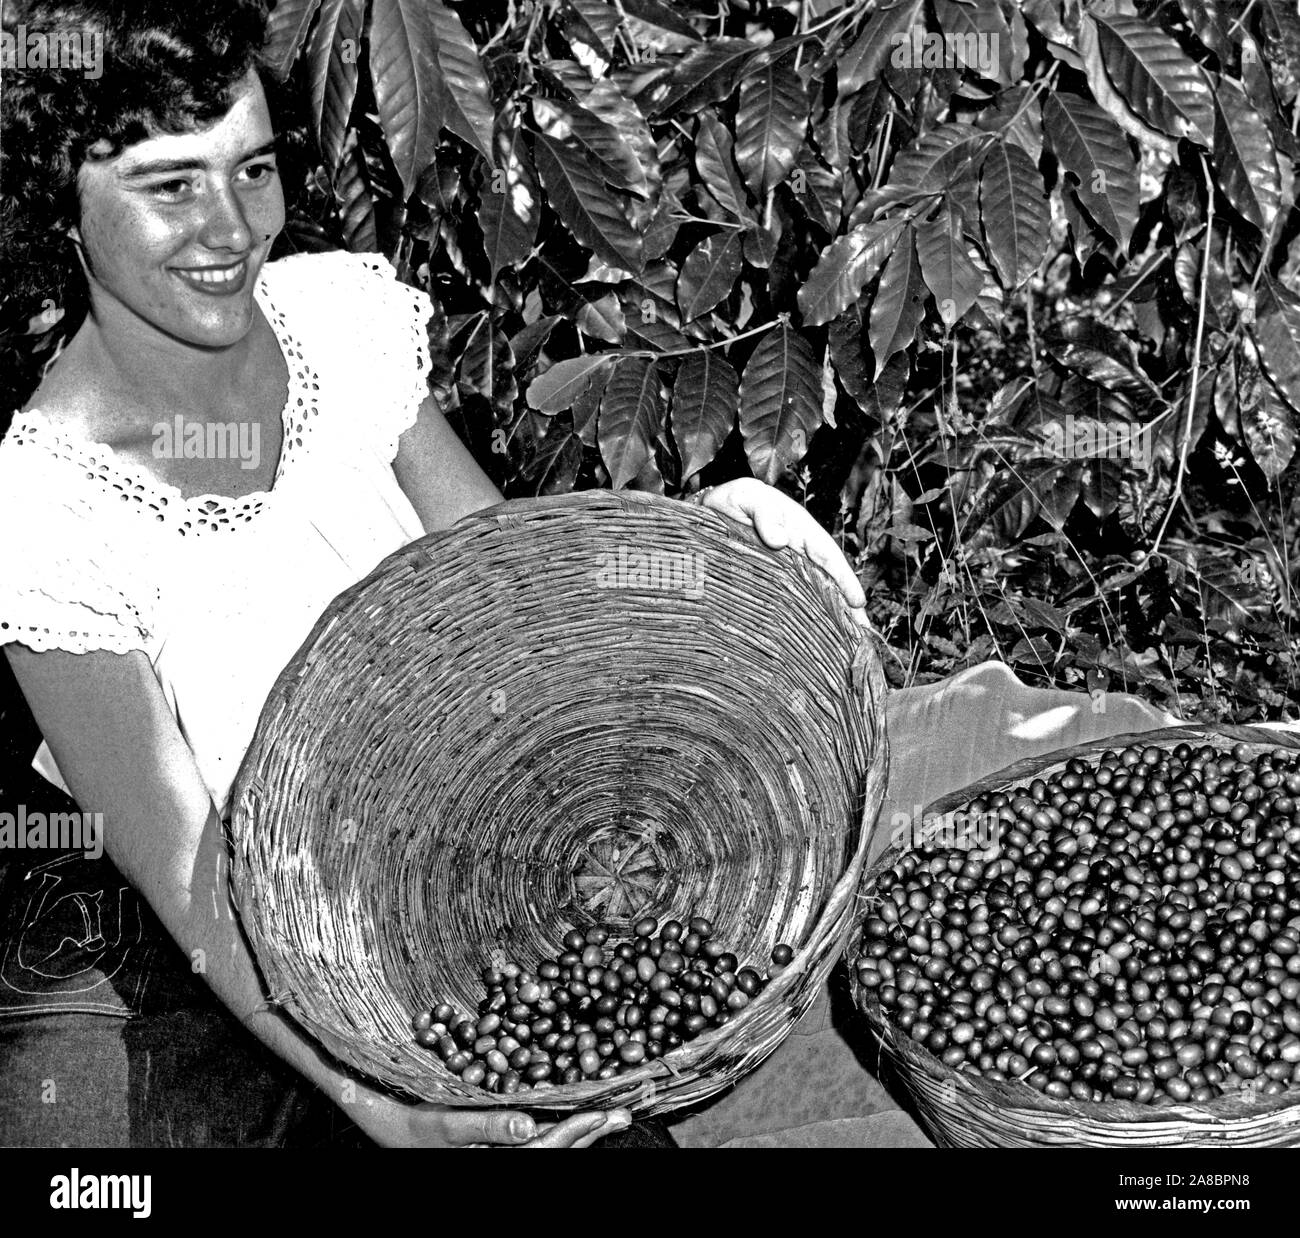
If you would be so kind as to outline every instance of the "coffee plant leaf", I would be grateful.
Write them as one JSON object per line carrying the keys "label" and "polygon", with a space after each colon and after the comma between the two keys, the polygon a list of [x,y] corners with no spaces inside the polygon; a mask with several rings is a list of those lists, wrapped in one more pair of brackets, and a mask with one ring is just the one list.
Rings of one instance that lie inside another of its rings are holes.
{"label": "coffee plant leaf", "polygon": [[[867,83],[852,98],[851,104],[847,99],[837,105],[848,110],[846,132],[851,154],[862,154],[882,133],[882,126],[887,116],[896,112],[894,98],[884,81],[878,78]],[[847,166],[847,159],[840,166]],[[896,117],[895,125],[901,123]]]}
{"label": "coffee plant leaf", "polygon": [[550,314],[526,324],[510,338],[511,351],[515,358],[517,369],[521,372],[527,370],[548,338],[551,332],[558,323],[565,320],[563,315]]}
{"label": "coffee plant leaf", "polygon": [[515,377],[515,363],[509,343],[498,327],[489,327],[485,318],[471,336],[461,356],[458,379],[458,386],[462,395],[477,394],[487,399],[495,417],[506,421],[510,419],[518,393]]}
{"label": "coffee plant leaf", "polygon": [[637,292],[622,291],[618,296],[624,313],[627,333],[626,345],[668,353],[689,349],[693,343],[663,315],[653,310],[648,313],[644,295]]}
{"label": "coffee plant leaf", "polygon": [[1119,462],[1106,459],[1093,459],[1083,462],[1080,497],[1091,513],[1100,521],[1108,519],[1118,508],[1121,470]]}
{"label": "coffee plant leaf", "polygon": [[512,488],[512,497],[531,497],[567,493],[573,490],[583,463],[583,440],[570,426],[560,423],[562,419],[557,418],[543,438],[533,442],[520,471],[521,485]]}
{"label": "coffee plant leaf", "polygon": [[603,393],[599,416],[598,439],[601,456],[610,473],[612,489],[621,489],[637,478],[653,456],[654,445],[662,433],[666,409],[662,391],[662,381],[657,361],[639,356],[624,356],[617,361]]}
{"label": "coffee plant leaf", "polygon": [[1239,418],[1243,438],[1254,459],[1270,485],[1277,480],[1295,455],[1297,443],[1297,425],[1295,415],[1272,382],[1245,349],[1238,361]]}
{"label": "coffee plant leaf", "polygon": [[520,262],[527,256],[535,240],[541,212],[541,203],[536,179],[521,131],[518,127],[499,127],[494,134],[495,166],[479,163],[477,171],[480,205],[478,217],[492,280],[505,268]]}
{"label": "coffee plant leaf", "polygon": [[979,161],[994,141],[993,137],[968,124],[953,121],[930,131],[895,157],[890,176],[890,187],[898,190],[909,189],[925,192],[943,192],[963,173],[977,171]]}
{"label": "coffee plant leaf", "polygon": [[1260,115],[1250,104],[1241,86],[1229,78],[1219,78],[1215,95],[1214,160],[1221,188],[1231,204],[1243,218],[1266,235],[1270,233],[1280,205],[1280,177],[1272,139],[1267,126]]}
{"label": "coffee plant leaf", "polygon": [[575,325],[584,334],[592,338],[616,345],[622,344],[626,334],[626,324],[622,308],[615,293],[611,291],[597,298],[584,301],[578,308],[574,318]]}
{"label": "coffee plant leaf", "polygon": [[754,216],[749,206],[745,186],[734,160],[733,139],[723,124],[710,112],[703,112],[698,121],[695,148],[695,167],[710,193],[723,209],[736,218],[745,221],[754,221]]}
{"label": "coffee plant leaf", "polygon": [[614,355],[601,353],[585,355],[556,362],[547,370],[532,380],[527,389],[526,399],[529,406],[544,414],[553,414],[572,407],[575,400],[585,388],[595,373],[611,370],[614,363]]}
{"label": "coffee plant leaf", "polygon": [[662,186],[662,176],[655,143],[647,123],[635,104],[628,100],[613,82],[607,79],[594,83],[582,99],[583,107],[615,131],[632,153],[636,167],[641,177],[640,183],[632,188],[633,197],[627,204],[630,221],[636,231],[643,233],[656,213]]}
{"label": "coffee plant leaf", "polygon": [[1137,17],[1115,13],[1108,16],[1094,14],[1098,42],[1107,72],[1118,92],[1143,122],[1175,138],[1186,138],[1201,146],[1211,146],[1214,123],[1211,85],[1197,64],[1187,57],[1175,39]]}
{"label": "coffee plant leaf", "polygon": [[1060,402],[1067,413],[1073,414],[1077,418],[1090,418],[1104,421],[1108,420],[1133,421],[1135,416],[1133,404],[1123,395],[1087,380],[1078,374],[1072,372],[1062,385],[1058,394]]}
{"label": "coffee plant leaf", "polygon": [[999,142],[984,156],[980,177],[980,214],[988,253],[1003,285],[1010,290],[1018,288],[1037,270],[1047,250],[1049,218],[1041,174],[1031,157],[1020,147],[1008,142]]}
{"label": "coffee plant leaf", "polygon": [[811,439],[821,422],[820,369],[810,343],[797,331],[784,321],[762,336],[745,365],[739,396],[739,419],[746,453],[753,475],[772,486],[806,454]]}
{"label": "coffee plant leaf", "polygon": [[843,174],[827,168],[817,156],[810,144],[806,143],[801,149],[796,164],[796,176],[791,178],[791,189],[811,221],[831,236],[840,230],[843,199]]}
{"label": "coffee plant leaf", "polygon": [[[324,0],[306,51],[307,74],[311,103],[311,117],[327,174],[332,174],[339,164],[359,82],[358,61],[364,22],[365,0]],[[436,86],[425,106],[438,113],[440,96]]]}
{"label": "coffee plant leaf", "polygon": [[980,271],[970,259],[962,233],[961,220],[945,200],[930,216],[918,222],[915,231],[916,250],[925,281],[934,297],[941,321],[948,329],[960,321],[976,302],[983,287],[984,280]]}
{"label": "coffee plant leaf", "polygon": [[905,218],[898,217],[860,225],[828,245],[796,296],[806,325],[820,325],[828,322],[859,296],[863,288],[880,270],[885,260],[893,250],[906,223]]}
{"label": "coffee plant leaf", "polygon": [[[1072,54],[1077,51],[1077,23],[1068,27],[1065,20],[1065,6],[1061,0],[1022,0],[1022,10],[1027,22],[1035,28],[1052,47],[1053,54],[1059,56],[1058,47]],[[1072,68],[1081,68],[1081,63],[1076,55]]]}
{"label": "coffee plant leaf", "polygon": [[533,160],[551,206],[580,243],[611,264],[632,271],[639,271],[644,263],[641,240],[616,202],[612,200],[604,178],[579,150],[542,132],[533,135]]}
{"label": "coffee plant leaf", "polygon": [[650,263],[663,257],[671,247],[681,226],[680,220],[673,218],[674,213],[681,213],[681,204],[671,192],[665,190],[661,193],[656,213],[647,226],[643,239],[643,249],[646,262]]}
{"label": "coffee plant leaf", "polygon": [[490,160],[492,156],[492,139],[494,111],[490,89],[476,45],[457,14],[439,0],[396,0],[410,9],[426,7],[434,30],[435,70],[443,79],[445,99],[443,125]]}
{"label": "coffee plant leaf", "polygon": [[1080,469],[1077,461],[1029,460],[1014,470],[999,472],[963,520],[964,527],[974,531],[964,544],[970,553],[990,546],[1015,544],[1039,517],[1055,528],[1060,528],[1077,500],[1081,484]]}
{"label": "coffee plant leaf", "polygon": [[333,190],[344,240],[348,248],[354,252],[370,252],[379,248],[377,229],[373,200],[365,176],[365,166],[356,129],[346,131],[334,180]]}
{"label": "coffee plant leaf", "polygon": [[741,73],[750,59],[758,50],[757,45],[747,40],[734,38],[720,38],[703,42],[690,50],[673,66],[668,74],[649,89],[642,100],[650,116],[656,118],[695,113],[711,104],[722,102],[730,96]]}
{"label": "coffee plant leaf", "polygon": [[991,328],[999,328],[1005,315],[1005,295],[1002,287],[977,244],[968,241],[966,247],[971,262],[980,274],[982,285],[976,300],[975,310]]}
{"label": "coffee plant leaf", "polygon": [[1034,91],[1023,85],[1016,85],[999,92],[991,105],[981,110],[975,121],[976,127],[987,133],[995,134],[1024,148],[1036,164],[1041,159],[1043,146],[1043,110]]}
{"label": "coffee plant leaf", "polygon": [[[1011,32],[996,0],[977,0],[973,3],[955,0],[933,0],[935,12],[943,32],[955,37],[952,45],[959,65],[978,76],[1008,87],[1011,83],[1011,63],[1012,45]],[[994,62],[990,72],[984,72],[988,67],[974,49],[987,49],[993,50]]]}
{"label": "coffee plant leaf", "polygon": [[1300,410],[1300,298],[1264,275],[1261,279],[1256,295],[1254,336],[1258,344],[1262,367],[1292,407]]}
{"label": "coffee plant leaf", "polygon": [[733,367],[713,349],[703,349],[685,357],[678,369],[672,390],[671,420],[673,437],[681,449],[683,481],[688,480],[714,459],[734,426],[739,405],[739,377]]}
{"label": "coffee plant leaf", "polygon": [[1108,258],[1117,251],[1115,244],[1108,235],[1089,214],[1068,182],[1064,180],[1058,182],[1054,191],[1060,203],[1062,214],[1068,226],[1068,233],[1080,270],[1084,270],[1093,256],[1099,253]]}
{"label": "coffee plant leaf", "polygon": [[1232,46],[1219,0],[1178,0],[1179,6],[1197,36],[1205,46],[1219,57],[1221,63],[1226,63],[1230,57]]}
{"label": "coffee plant leaf", "polygon": [[539,131],[586,161],[594,174],[615,190],[649,200],[649,181],[635,151],[619,129],[581,104],[534,97],[532,101],[532,112]]}
{"label": "coffee plant leaf", "polygon": [[870,81],[879,78],[894,49],[896,35],[908,34],[916,23],[922,19],[923,0],[901,0],[897,4],[887,7],[877,7],[865,24],[857,39],[845,50],[836,63],[838,96],[842,99],[854,94]]}
{"label": "coffee plant leaf", "polygon": [[622,0],[621,10],[627,27],[633,35],[639,46],[646,47],[658,53],[686,51],[698,43],[702,36],[670,6],[655,0]]}
{"label": "coffee plant leaf", "polygon": [[808,115],[808,102],[803,83],[787,62],[782,61],[748,74],[741,83],[735,126],[735,159],[750,189],[761,202],[770,189],[783,181],[794,167],[799,149],[803,143]]}
{"label": "coffee plant leaf", "polygon": [[617,23],[617,16],[607,5],[592,3],[588,0],[564,0],[554,8],[554,21],[577,61],[591,76],[598,79],[604,77],[612,63]]}
{"label": "coffee plant leaf", "polygon": [[871,399],[871,383],[872,366],[870,357],[864,350],[865,345],[862,300],[856,299],[831,320],[828,327],[828,352],[844,390],[861,408],[866,409]]}
{"label": "coffee plant leaf", "polygon": [[743,257],[750,265],[760,270],[770,270],[776,257],[781,236],[784,229],[784,222],[780,211],[774,211],[772,217],[772,227],[765,228],[756,223],[745,229],[741,237]]}
{"label": "coffee plant leaf", "polygon": [[1048,90],[1043,97],[1043,120],[1046,137],[1059,161],[1076,182],[1075,191],[1093,219],[1127,252],[1138,217],[1139,189],[1136,167],[1125,133],[1099,106],[1082,97]]}
{"label": "coffee plant leaf", "polygon": [[321,6],[321,0],[280,0],[267,18],[267,34],[263,56],[272,73],[281,81],[287,79],[293,64],[304,45],[310,25]]}
{"label": "coffee plant leaf", "polygon": [[869,335],[872,353],[880,367],[896,352],[909,347],[924,316],[928,293],[915,252],[912,227],[906,225],[899,234],[896,246],[885,264],[869,314]]}
{"label": "coffee plant leaf", "polygon": [[[827,166],[837,173],[842,173],[852,161],[853,155],[849,137],[850,104],[832,103],[813,125],[813,143]],[[811,156],[811,147],[805,145],[804,153]]]}
{"label": "coffee plant leaf", "polygon": [[591,371],[585,385],[574,399],[572,406],[572,416],[575,432],[586,447],[598,450],[598,430],[599,408],[613,367],[612,363]]}
{"label": "coffee plant leaf", "polygon": [[1297,98],[1297,89],[1300,84],[1300,15],[1288,0],[1258,0],[1260,19],[1259,30],[1262,59],[1268,63],[1275,88],[1283,104],[1289,105]]}
{"label": "coffee plant leaf", "polygon": [[[1206,286],[1207,325],[1212,329],[1229,329],[1238,316],[1234,301],[1232,286],[1218,259],[1211,253]],[[1195,313],[1199,311],[1202,266],[1205,260],[1203,238],[1199,241],[1182,245],[1175,254],[1174,265],[1175,281],[1187,304]]]}
{"label": "coffee plant leaf", "polygon": [[1220,426],[1229,437],[1240,440],[1241,436],[1237,374],[1237,361],[1236,352],[1231,352],[1220,365],[1214,376],[1213,407]]}
{"label": "coffee plant leaf", "polygon": [[1159,393],[1149,379],[1137,369],[1131,343],[1124,335],[1105,326],[1094,319],[1079,316],[1066,319],[1043,333],[1043,345],[1047,352],[1064,367],[1074,371],[1090,381],[1136,399],[1147,399]]}
{"label": "coffee plant leaf", "polygon": [[730,229],[711,236],[693,250],[683,264],[677,285],[676,298],[684,322],[688,322],[710,311],[730,294],[742,269],[741,241],[737,231]]}

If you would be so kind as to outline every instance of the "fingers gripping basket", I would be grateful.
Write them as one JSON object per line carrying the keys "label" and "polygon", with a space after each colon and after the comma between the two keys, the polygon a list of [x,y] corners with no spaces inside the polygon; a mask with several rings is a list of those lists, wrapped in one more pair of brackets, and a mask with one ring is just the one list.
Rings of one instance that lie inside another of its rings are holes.
{"label": "fingers gripping basket", "polygon": [[[571,1109],[629,1104],[640,1114],[663,1112],[724,1089],[773,1050],[809,1005],[842,947],[885,777],[884,685],[874,641],[853,620],[833,582],[795,553],[766,550],[748,528],[706,509],[637,493],[587,492],[502,504],[406,546],[332,603],[269,696],[233,793],[234,885],[244,923],[273,1000],[344,1063],[402,1093],[453,1104]],[[732,951],[761,963],[779,940],[797,947],[793,965],[732,1021],[629,1075],[503,1097],[464,1083],[411,1039],[411,1014],[441,1000],[472,1012],[483,997],[481,970],[496,957],[531,962],[557,954],[565,930],[600,922],[618,931],[643,913],[679,917],[706,913]]]}
{"label": "fingers gripping basket", "polygon": [[[1018,1081],[1000,1082],[950,1068],[893,1023],[873,992],[858,983],[856,962],[864,953],[863,919],[879,901],[878,885],[907,847],[895,845],[882,854],[865,875],[858,919],[847,950],[853,998],[865,1015],[879,1043],[884,1064],[914,1102],[920,1120],[935,1142],[942,1147],[1241,1147],[1300,1146],[1300,1099],[1294,1084],[1288,1092],[1249,1101],[1229,1094],[1203,1104],[1189,1103],[1158,1107],[1117,1099],[1094,1102],[1053,1099]],[[1119,750],[1130,745],[1172,747],[1184,742],[1196,748],[1208,744],[1225,752],[1242,742],[1253,755],[1265,750],[1300,749],[1297,733],[1255,727],[1190,725],[1110,738],[1022,761],[928,805],[922,819],[931,822],[960,811],[974,798],[1052,776],[1075,757],[1094,763],[1106,749]]]}

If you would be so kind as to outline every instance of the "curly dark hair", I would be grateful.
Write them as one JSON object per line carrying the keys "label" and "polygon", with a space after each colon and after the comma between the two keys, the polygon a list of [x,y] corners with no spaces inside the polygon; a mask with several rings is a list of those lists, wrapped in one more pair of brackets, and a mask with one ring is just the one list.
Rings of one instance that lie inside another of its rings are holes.
{"label": "curly dark hair", "polygon": [[[112,158],[129,145],[160,134],[188,132],[220,119],[230,108],[236,88],[251,68],[258,72],[276,123],[285,115],[290,101],[261,59],[268,19],[264,0],[10,0],[3,5],[4,30],[103,34],[100,73],[6,69],[0,108],[0,254],[4,283],[0,304],[0,434],[38,386],[43,365],[80,326],[88,309],[88,290],[78,255],[65,229],[79,223],[78,170],[87,159]],[[42,312],[55,305],[64,312],[56,324],[43,331]]]}

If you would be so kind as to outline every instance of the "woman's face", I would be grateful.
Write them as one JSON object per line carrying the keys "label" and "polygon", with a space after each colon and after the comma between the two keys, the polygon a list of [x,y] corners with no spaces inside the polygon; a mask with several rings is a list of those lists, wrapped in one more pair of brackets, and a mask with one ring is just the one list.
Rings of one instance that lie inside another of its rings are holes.
{"label": "woman's face", "polygon": [[254,324],[254,282],[284,221],[284,202],[273,150],[273,131],[263,91],[251,70],[225,116],[209,127],[190,133],[156,136],[125,148],[111,160],[85,162],[79,173],[80,226],[71,234],[82,241],[96,320],[130,331],[159,332],[186,343],[216,349],[241,340]]}

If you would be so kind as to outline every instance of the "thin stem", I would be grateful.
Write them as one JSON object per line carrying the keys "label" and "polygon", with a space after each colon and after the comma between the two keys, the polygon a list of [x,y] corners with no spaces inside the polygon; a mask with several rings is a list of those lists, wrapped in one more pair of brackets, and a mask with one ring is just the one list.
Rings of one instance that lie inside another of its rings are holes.
{"label": "thin stem", "polygon": [[668,218],[681,222],[697,222],[705,224],[738,230],[747,230],[750,225],[740,222],[731,222],[692,215],[684,212],[672,212]]}
{"label": "thin stem", "polygon": [[516,0],[507,0],[507,12],[503,23],[499,30],[486,41],[480,50],[480,55],[487,51],[511,32],[517,19]]}
{"label": "thin stem", "polygon": [[888,114],[885,127],[882,132],[878,143],[878,147],[875,171],[873,176],[872,189],[878,189],[883,171],[885,157],[891,137],[895,113],[892,108]]}
{"label": "thin stem", "polygon": [[1201,159],[1207,194],[1206,238],[1202,264],[1197,326],[1187,405],[1187,413],[1173,493],[1159,529],[1153,541],[1149,556],[1157,554],[1173,514],[1183,497],[1183,488],[1191,446],[1192,433],[1195,422],[1196,401],[1201,367],[1201,353],[1205,322],[1208,281],[1211,258],[1214,212],[1214,186],[1207,161],[1203,153]]}
{"label": "thin stem", "polygon": [[1039,362],[1037,338],[1035,320],[1035,311],[1033,295],[1030,285],[1032,281],[1027,281],[1023,290],[1024,305],[1026,317],[1028,342],[1032,369],[1036,375],[1039,371]]}
{"label": "thin stem", "polygon": [[788,315],[783,313],[773,322],[767,322],[758,326],[720,340],[703,343],[687,348],[668,350],[621,350],[618,356],[643,356],[652,358],[668,356],[690,355],[707,349],[724,347],[753,335],[763,333],[788,320]]}

